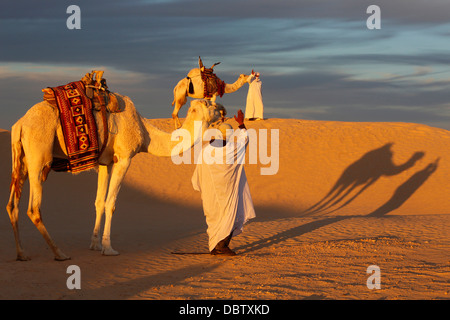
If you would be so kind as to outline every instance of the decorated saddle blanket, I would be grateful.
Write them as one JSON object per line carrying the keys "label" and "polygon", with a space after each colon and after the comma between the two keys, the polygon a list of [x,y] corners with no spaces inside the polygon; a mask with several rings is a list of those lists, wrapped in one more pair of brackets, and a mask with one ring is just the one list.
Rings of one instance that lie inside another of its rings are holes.
{"label": "decorated saddle blanket", "polygon": [[[53,99],[59,111],[61,124],[68,155],[68,159],[54,159],[52,169],[56,171],[68,171],[75,173],[90,169],[94,167],[98,164],[99,151],[98,134],[95,120],[92,109],[92,101],[86,96],[84,82],[79,81],[73,82],[66,85],[50,88],[53,92]],[[45,98],[45,90],[44,92],[44,100]]]}
{"label": "decorated saddle blanket", "polygon": [[221,97],[223,96],[225,87],[225,82],[220,79],[212,72],[212,68],[208,69],[204,68],[206,69],[200,71],[202,80],[204,84],[204,98],[207,99],[211,98],[216,91],[217,89],[217,94]]}
{"label": "decorated saddle blanket", "polygon": [[[103,108],[106,108],[106,111],[110,113],[116,113],[124,111],[124,101],[115,94],[108,91],[105,83],[104,86],[104,90],[92,90],[93,85],[89,85],[95,82],[90,80],[91,79],[86,80],[86,75],[81,81],[84,85],[85,89],[86,90],[82,92],[92,101],[93,110],[99,111]],[[56,108],[57,104],[54,92],[51,87],[42,89],[43,93],[43,99]]]}

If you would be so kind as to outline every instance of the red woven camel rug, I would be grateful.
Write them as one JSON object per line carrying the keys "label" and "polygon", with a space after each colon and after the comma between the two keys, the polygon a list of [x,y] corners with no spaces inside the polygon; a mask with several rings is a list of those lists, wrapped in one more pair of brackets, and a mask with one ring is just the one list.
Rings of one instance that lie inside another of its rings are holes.
{"label": "red woven camel rug", "polygon": [[217,88],[217,94],[221,97],[223,96],[225,89],[225,82],[220,79],[212,72],[212,68],[210,69],[205,69],[203,72],[200,68],[201,77],[204,84],[204,95],[203,95],[205,99],[210,99],[214,93],[216,88]]}
{"label": "red woven camel rug", "polygon": [[85,94],[85,89],[84,84],[80,81],[72,82],[66,85],[50,88],[53,90],[57,106],[60,113],[60,120],[63,132],[68,155],[68,159],[54,159],[52,169],[56,171],[69,171],[75,173],[90,169],[96,166],[98,162],[99,151],[96,122],[92,110],[92,105],[91,101]]}

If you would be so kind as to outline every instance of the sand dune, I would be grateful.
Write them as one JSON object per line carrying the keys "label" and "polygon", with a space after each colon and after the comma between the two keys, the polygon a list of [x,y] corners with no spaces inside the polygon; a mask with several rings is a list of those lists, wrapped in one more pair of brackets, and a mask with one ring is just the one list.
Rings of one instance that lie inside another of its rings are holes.
{"label": "sand dune", "polygon": [[[279,169],[276,175],[261,175],[260,170],[269,165],[257,164],[250,164],[247,154],[246,167],[255,203],[262,207],[274,207],[288,211],[297,216],[307,213],[307,209],[319,203],[318,207],[327,202],[326,196],[334,187],[337,195],[329,204],[329,210],[320,210],[321,214],[331,211],[336,214],[355,215],[391,213],[412,215],[421,214],[445,214],[450,212],[450,199],[447,195],[446,185],[450,172],[450,167],[445,159],[449,154],[447,146],[450,141],[450,132],[421,125],[401,123],[355,123],[272,119],[264,122],[248,122],[248,129],[268,129],[269,138],[271,129],[279,129]],[[170,159],[161,159],[145,154],[140,154],[133,161],[133,165],[127,176],[127,182],[148,193],[166,200],[186,204],[199,205],[198,196],[190,185],[190,177],[193,171],[193,166],[185,165],[175,166]],[[159,174],[153,174],[156,167]],[[346,192],[353,187],[350,193]]]}
{"label": "sand dune", "polygon": [[[55,262],[43,239],[26,216],[28,190],[24,191],[21,207],[21,234],[24,247],[32,260],[27,262],[16,262],[14,240],[6,210],[0,219],[0,299],[317,299],[448,299],[450,275],[450,205],[448,182],[450,175],[450,132],[418,124],[398,123],[360,123],[298,120],[294,119],[271,119],[247,123],[247,127],[256,132],[266,128],[269,138],[275,139],[270,130],[279,130],[279,167],[276,175],[261,175],[261,170],[271,164],[251,164],[248,155],[245,167],[258,217],[246,226],[243,234],[231,242],[239,256],[228,258],[213,257],[209,255],[173,255],[171,251],[192,252],[205,252],[207,248],[206,230],[199,194],[193,190],[190,181],[194,165],[176,165],[169,159],[141,153],[134,158],[120,193],[112,226],[112,244],[122,255],[115,257],[104,257],[88,248],[94,221],[94,204],[97,176],[93,171],[74,175],[51,172],[44,186],[43,217],[49,231],[64,252],[73,258],[69,261]],[[10,132],[2,130],[0,134],[0,198],[7,204],[11,165]],[[67,290],[67,267],[72,264],[80,266],[82,274],[82,290]],[[381,270],[382,289],[368,290],[366,268],[377,264]],[[154,119],[155,125],[167,131],[172,129],[172,119]]]}

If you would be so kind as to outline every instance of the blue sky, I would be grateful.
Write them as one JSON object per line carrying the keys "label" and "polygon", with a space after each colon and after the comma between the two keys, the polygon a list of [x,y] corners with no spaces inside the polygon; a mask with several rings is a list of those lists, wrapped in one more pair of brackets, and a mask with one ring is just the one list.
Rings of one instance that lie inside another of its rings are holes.
{"label": "blue sky", "polygon": [[[172,112],[173,86],[197,65],[198,55],[206,65],[221,62],[215,69],[217,75],[227,82],[233,82],[240,73],[248,73],[253,69],[261,73],[266,117],[295,118],[315,120],[416,122],[450,130],[450,2],[446,0],[385,0],[375,1],[353,0],[299,0],[275,1],[263,0],[217,1],[195,0],[121,1],[9,0],[0,2],[0,128],[7,129],[34,104],[42,99],[42,88],[78,80],[93,69],[104,69],[110,90],[130,96],[141,114],[148,118],[169,118]],[[248,87],[244,86],[237,92],[219,99],[231,113],[244,107]],[[368,30],[366,9],[371,3],[381,7],[381,30]],[[81,8],[81,30],[68,30],[66,9],[73,3]],[[184,107],[179,115],[184,116],[188,108]]]}

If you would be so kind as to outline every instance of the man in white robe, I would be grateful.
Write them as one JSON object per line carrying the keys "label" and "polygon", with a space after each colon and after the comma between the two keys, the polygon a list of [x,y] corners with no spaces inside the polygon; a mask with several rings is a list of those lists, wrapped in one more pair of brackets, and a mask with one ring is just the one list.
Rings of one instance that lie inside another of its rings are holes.
{"label": "man in white robe", "polygon": [[249,84],[249,88],[247,96],[245,115],[245,119],[256,120],[263,120],[263,112],[264,108],[262,99],[262,95],[261,91],[262,83],[260,79],[260,73],[255,73],[252,69],[252,73],[247,81]]}
{"label": "man in white robe", "polygon": [[209,250],[211,254],[233,255],[237,254],[229,248],[230,239],[243,231],[243,225],[250,219],[255,218],[255,212],[244,168],[245,152],[248,142],[248,134],[244,122],[244,115],[240,109],[238,115],[234,117],[240,126],[232,136],[228,136],[232,131],[232,127],[224,122],[219,128],[223,139],[214,139],[204,147],[202,153],[203,157],[200,164],[198,160],[192,179],[193,188],[201,193],[202,202],[207,225],[207,233],[209,237]]}

